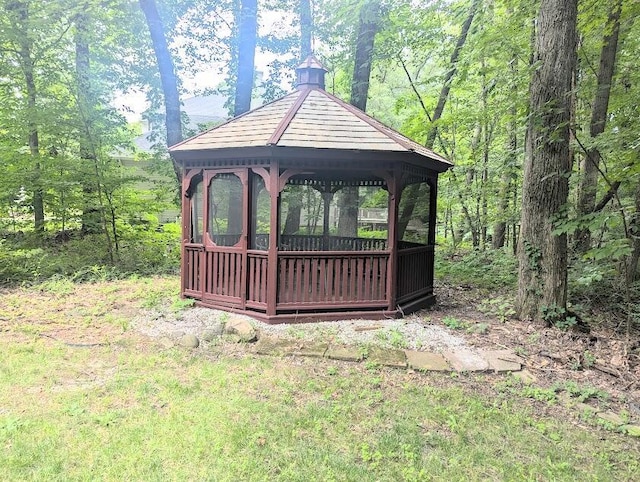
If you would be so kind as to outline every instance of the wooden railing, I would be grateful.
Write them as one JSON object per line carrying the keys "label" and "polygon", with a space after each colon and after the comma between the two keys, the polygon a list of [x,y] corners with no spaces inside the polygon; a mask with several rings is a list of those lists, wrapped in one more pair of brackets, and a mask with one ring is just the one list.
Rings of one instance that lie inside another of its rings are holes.
{"label": "wooden railing", "polygon": [[268,260],[267,253],[256,251],[248,251],[248,276],[247,305],[257,308],[265,309],[267,301],[267,288]]}
{"label": "wooden railing", "polygon": [[397,278],[398,286],[397,294],[398,303],[433,291],[432,283],[433,275],[433,258],[434,246],[421,246],[398,250],[398,274]]}
{"label": "wooden railing", "polygon": [[385,251],[387,248],[387,239],[382,239],[358,238],[350,237],[328,236],[316,235],[280,235],[279,251]]}
{"label": "wooden railing", "polygon": [[280,253],[278,260],[279,279],[277,304],[279,308],[287,309],[308,308],[326,309],[356,307],[360,305],[369,307],[384,306],[387,302],[387,268],[389,257],[389,252],[374,253],[332,252],[306,252]]}
{"label": "wooden railing", "polygon": [[200,296],[202,288],[201,281],[202,255],[203,249],[202,245],[186,244],[184,252],[185,260],[184,258],[185,267],[183,275],[183,281],[185,294],[192,296]]}
{"label": "wooden railing", "polygon": [[221,250],[214,251],[205,251],[204,282],[204,298],[227,297],[240,299],[242,292],[241,282],[243,269],[242,262],[242,255],[241,251]]}

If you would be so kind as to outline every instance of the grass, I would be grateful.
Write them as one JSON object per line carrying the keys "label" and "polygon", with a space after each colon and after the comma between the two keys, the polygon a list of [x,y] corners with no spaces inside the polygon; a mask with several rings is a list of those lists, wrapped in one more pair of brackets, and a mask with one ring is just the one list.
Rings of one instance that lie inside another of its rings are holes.
{"label": "grass", "polygon": [[[196,351],[162,348],[131,330],[124,332],[113,319],[130,319],[142,306],[171,310],[177,281],[174,277],[76,285],[70,294],[68,288],[20,290],[1,293],[0,317],[0,480],[342,480],[639,480],[640,443],[617,433],[575,425],[566,417],[553,415],[563,408],[534,400],[517,391],[501,388],[503,377],[430,375],[322,360],[257,357],[222,345]],[[70,333],[105,340],[107,344],[90,348],[73,347],[37,334],[53,332],[62,339]],[[98,305],[103,308],[77,318],[70,314]],[[159,291],[168,295],[162,302]]]}

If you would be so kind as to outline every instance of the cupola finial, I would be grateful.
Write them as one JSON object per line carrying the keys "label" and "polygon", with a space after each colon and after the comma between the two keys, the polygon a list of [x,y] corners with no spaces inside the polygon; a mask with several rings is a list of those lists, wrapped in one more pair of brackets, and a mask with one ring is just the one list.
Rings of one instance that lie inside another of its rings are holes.
{"label": "cupola finial", "polygon": [[325,75],[328,71],[312,53],[296,68],[297,79],[296,86],[298,89],[307,88],[316,88],[325,89]]}

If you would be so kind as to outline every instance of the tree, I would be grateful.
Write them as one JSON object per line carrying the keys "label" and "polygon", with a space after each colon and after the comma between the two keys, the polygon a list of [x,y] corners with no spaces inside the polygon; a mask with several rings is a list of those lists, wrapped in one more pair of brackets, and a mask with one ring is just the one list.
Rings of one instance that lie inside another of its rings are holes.
{"label": "tree", "polygon": [[567,293],[567,234],[554,234],[554,223],[564,216],[563,210],[568,200],[568,177],[570,173],[570,145],[571,93],[573,73],[576,65],[576,42],[577,0],[542,0],[537,17],[534,53],[534,69],[530,87],[530,110],[527,133],[522,200],[521,233],[518,248],[519,269],[518,274],[517,313],[520,318],[544,319],[548,322],[556,321],[566,313]]}
{"label": "tree", "polygon": [[[611,89],[615,68],[620,26],[620,19],[622,7],[622,0],[616,0],[611,6],[608,18],[600,56],[595,97],[592,104],[589,132],[592,140],[604,132],[607,118]],[[597,147],[593,147],[585,153],[582,165],[582,176],[580,181],[577,205],[578,215],[586,215],[596,211],[596,192],[601,155]],[[576,250],[581,253],[585,253],[590,248],[591,240],[591,234],[590,229],[585,227],[577,230],[575,236]]]}
{"label": "tree", "polygon": [[[373,58],[375,37],[379,26],[380,5],[377,0],[365,2],[360,11],[358,31],[355,49],[354,69],[352,78],[350,103],[361,110],[366,111]],[[359,203],[359,191],[358,186],[342,188],[339,201],[340,213],[338,224],[338,236],[356,237],[358,227],[357,223]]]}
{"label": "tree", "polygon": [[238,27],[237,54],[237,69],[234,102],[234,116],[237,116],[250,110],[255,68],[254,66],[257,32],[257,0],[241,0],[241,4],[237,20]]}
{"label": "tree", "polygon": [[[178,83],[175,71],[173,59],[169,50],[163,24],[158,11],[155,0],[139,0],[139,4],[144,14],[150,34],[161,80],[164,97],[167,146],[172,146],[182,140],[182,129],[180,109],[180,98],[178,90]],[[173,162],[173,167],[176,178],[180,184],[182,174],[178,166]]]}
{"label": "tree", "polygon": [[33,198],[34,227],[36,232],[43,233],[45,228],[44,207],[44,193],[41,176],[40,142],[39,138],[37,106],[38,94],[35,77],[36,73],[34,56],[33,33],[33,27],[28,2],[20,1],[14,1],[6,5],[13,27],[12,39],[14,44],[11,48],[20,67],[24,80],[28,129],[28,145],[33,164],[32,172]]}
{"label": "tree", "polygon": [[[425,144],[427,148],[432,149],[438,134],[438,127],[437,123],[440,119],[443,113],[450,92],[452,79],[457,71],[460,53],[466,41],[472,23],[481,0],[474,0],[470,8],[467,16],[462,26],[462,28],[449,62],[449,67],[446,73],[433,115],[429,116],[429,113],[425,111],[430,123]],[[404,190],[402,195],[397,229],[400,240],[403,237],[416,205],[417,199],[420,198],[419,194],[420,184],[414,184],[409,186]]]}

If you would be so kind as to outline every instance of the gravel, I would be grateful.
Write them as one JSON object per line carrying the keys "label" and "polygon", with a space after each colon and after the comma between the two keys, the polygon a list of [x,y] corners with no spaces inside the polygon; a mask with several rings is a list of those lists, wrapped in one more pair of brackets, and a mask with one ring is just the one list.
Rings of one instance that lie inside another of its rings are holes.
{"label": "gravel", "polygon": [[434,352],[458,350],[472,350],[462,337],[443,326],[429,323],[428,318],[414,315],[401,319],[377,320],[349,320],[311,323],[270,325],[245,316],[204,308],[191,308],[177,313],[147,311],[132,321],[133,328],[147,336],[156,337],[170,336],[177,337],[187,334],[193,334],[200,337],[205,330],[214,328],[232,318],[245,318],[263,335],[285,339],[304,341],[319,340],[332,341],[349,345],[370,344],[385,347],[404,348]]}

